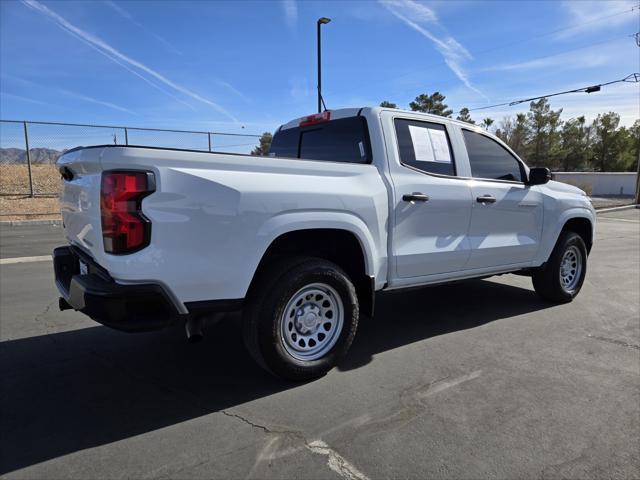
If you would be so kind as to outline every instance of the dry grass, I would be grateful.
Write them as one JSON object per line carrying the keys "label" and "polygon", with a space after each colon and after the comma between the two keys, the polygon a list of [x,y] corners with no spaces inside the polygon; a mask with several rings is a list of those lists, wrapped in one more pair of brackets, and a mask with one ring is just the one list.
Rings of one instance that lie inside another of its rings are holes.
{"label": "dry grass", "polygon": [[0,165],[0,221],[13,220],[47,219],[60,219],[58,195],[60,177],[55,165],[32,165],[32,174],[34,194],[39,195],[47,195],[43,197],[29,198],[28,167],[24,164]]}
{"label": "dry grass", "polygon": [[61,218],[58,197],[40,197],[32,198],[20,196],[14,196],[8,197],[2,196],[0,199],[0,221],[19,220],[52,220]]}
{"label": "dry grass", "polygon": [[[13,164],[9,165],[0,165],[0,194],[6,194],[27,195],[30,193],[29,188],[29,179],[28,168],[26,164]],[[46,165],[32,165],[32,174],[34,194],[58,194],[60,177],[55,165]]]}

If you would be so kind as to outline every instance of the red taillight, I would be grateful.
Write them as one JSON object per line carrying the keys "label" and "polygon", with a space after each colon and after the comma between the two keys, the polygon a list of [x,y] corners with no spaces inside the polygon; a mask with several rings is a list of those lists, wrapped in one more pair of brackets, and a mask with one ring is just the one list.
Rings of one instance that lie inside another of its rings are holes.
{"label": "red taillight", "polygon": [[300,127],[310,126],[311,125],[323,123],[330,121],[331,111],[324,111],[324,112],[311,115],[305,117],[300,121],[299,126]]}
{"label": "red taillight", "polygon": [[101,214],[103,241],[105,252],[115,254],[131,253],[145,247],[150,241],[151,224],[149,220],[145,218],[141,211],[141,200],[155,190],[153,173],[136,171],[107,171],[102,173],[101,190]]}

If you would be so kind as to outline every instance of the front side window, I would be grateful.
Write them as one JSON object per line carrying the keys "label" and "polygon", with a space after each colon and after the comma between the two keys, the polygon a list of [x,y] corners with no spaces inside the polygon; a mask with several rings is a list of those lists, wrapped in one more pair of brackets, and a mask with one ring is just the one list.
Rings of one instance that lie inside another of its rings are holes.
{"label": "front side window", "polygon": [[452,150],[445,126],[440,124],[406,119],[395,119],[394,121],[398,143],[400,159],[401,163],[428,173],[454,176],[456,173]]}
{"label": "front side window", "polygon": [[523,182],[523,170],[522,165],[515,157],[496,141],[482,134],[463,129],[463,134],[468,154],[472,176],[478,178],[501,180]]}

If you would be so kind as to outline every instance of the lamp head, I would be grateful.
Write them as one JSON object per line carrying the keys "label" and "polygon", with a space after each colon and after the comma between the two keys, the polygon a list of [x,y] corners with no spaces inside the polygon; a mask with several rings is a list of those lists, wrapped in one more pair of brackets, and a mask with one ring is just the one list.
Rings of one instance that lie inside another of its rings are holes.
{"label": "lamp head", "polygon": [[322,17],[317,20],[318,24],[326,24],[332,21],[331,20],[331,19],[326,17]]}

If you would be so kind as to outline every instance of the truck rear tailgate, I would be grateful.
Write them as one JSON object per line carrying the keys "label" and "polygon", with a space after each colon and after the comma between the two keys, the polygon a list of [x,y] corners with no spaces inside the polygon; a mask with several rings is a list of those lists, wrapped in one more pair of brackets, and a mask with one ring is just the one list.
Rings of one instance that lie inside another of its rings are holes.
{"label": "truck rear tailgate", "polygon": [[101,255],[103,247],[101,229],[100,200],[101,169],[100,158],[103,148],[89,148],[69,152],[60,157],[57,164],[64,177],[61,181],[60,198],[61,210],[65,235],[70,243],[79,247],[95,258]]}

